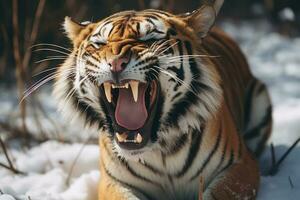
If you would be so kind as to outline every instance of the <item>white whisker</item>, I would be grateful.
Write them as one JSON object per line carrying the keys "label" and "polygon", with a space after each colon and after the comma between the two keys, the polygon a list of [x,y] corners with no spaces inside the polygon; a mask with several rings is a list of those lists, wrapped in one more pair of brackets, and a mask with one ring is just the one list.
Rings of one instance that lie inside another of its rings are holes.
{"label": "white whisker", "polygon": [[41,43],[33,45],[32,44],[31,48],[42,46],[47,46],[61,48],[59,49],[65,50],[71,53],[72,53],[71,49],[69,49],[59,45],[47,43]]}
{"label": "white whisker", "polygon": [[43,51],[49,51],[58,53],[69,56],[69,53],[64,52],[60,50],[48,48],[42,48],[33,50],[34,52]]}

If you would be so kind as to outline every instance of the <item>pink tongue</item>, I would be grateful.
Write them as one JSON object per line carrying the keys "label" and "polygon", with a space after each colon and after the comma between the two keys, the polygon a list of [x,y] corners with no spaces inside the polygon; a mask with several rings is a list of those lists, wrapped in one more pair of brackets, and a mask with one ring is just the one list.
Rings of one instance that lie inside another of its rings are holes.
{"label": "pink tongue", "polygon": [[145,123],[147,119],[148,115],[147,110],[145,104],[145,93],[147,88],[145,84],[139,84],[139,87],[138,98],[137,102],[134,102],[133,96],[130,88],[128,89],[119,89],[119,95],[117,103],[117,105],[115,113],[115,118],[118,124],[123,127],[129,130],[136,130],[142,127]]}

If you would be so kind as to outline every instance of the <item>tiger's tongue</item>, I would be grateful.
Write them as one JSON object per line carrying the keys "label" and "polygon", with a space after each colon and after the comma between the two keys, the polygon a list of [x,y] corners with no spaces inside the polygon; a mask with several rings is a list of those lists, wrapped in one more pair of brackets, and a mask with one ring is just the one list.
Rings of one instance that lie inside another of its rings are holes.
{"label": "tiger's tongue", "polygon": [[137,102],[135,102],[130,88],[128,89],[119,89],[119,95],[115,112],[115,118],[117,123],[121,126],[129,130],[136,130],[142,127],[145,123],[147,119],[148,115],[148,114],[145,103],[145,93],[147,88],[147,84],[139,84],[138,93],[138,98]]}

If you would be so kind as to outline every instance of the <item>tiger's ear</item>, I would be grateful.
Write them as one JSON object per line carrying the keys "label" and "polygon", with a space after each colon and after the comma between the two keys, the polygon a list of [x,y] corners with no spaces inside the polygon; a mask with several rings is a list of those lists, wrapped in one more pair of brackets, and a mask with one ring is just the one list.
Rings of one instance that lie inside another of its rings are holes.
{"label": "tiger's ear", "polygon": [[190,14],[186,15],[186,19],[188,24],[198,33],[199,37],[204,38],[213,26],[215,23],[216,17],[218,14],[223,4],[224,0],[211,0],[214,2],[212,3],[207,3],[197,10],[196,10]]}
{"label": "tiger's ear", "polygon": [[74,41],[77,36],[78,36],[82,29],[83,30],[85,27],[85,25],[80,24],[72,20],[70,17],[66,16],[65,19],[64,23],[63,24],[64,29],[68,37],[71,41]]}

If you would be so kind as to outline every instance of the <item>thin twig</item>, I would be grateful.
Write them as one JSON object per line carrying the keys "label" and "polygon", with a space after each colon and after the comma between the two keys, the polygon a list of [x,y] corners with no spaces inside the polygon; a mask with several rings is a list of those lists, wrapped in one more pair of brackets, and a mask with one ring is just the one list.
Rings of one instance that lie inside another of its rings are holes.
{"label": "thin twig", "polygon": [[5,156],[8,163],[8,165],[6,165],[2,163],[0,163],[0,167],[1,166],[11,171],[16,174],[20,174],[24,175],[25,173],[20,171],[15,168],[8,154],[6,146],[1,137],[0,138],[0,145],[3,151]]}
{"label": "thin twig", "polygon": [[[13,10],[12,14],[13,30],[13,53],[16,66],[16,74],[18,90],[18,96],[21,101],[23,94],[25,90],[25,86],[24,86],[26,78],[26,73],[24,67],[22,63],[20,51],[19,35],[19,31],[18,10],[18,0],[13,0],[12,2]],[[24,101],[20,103],[20,109],[22,121],[22,125],[23,133],[27,133],[26,120],[25,122],[26,116],[26,102]]]}
{"label": "thin twig", "polygon": [[12,173],[18,174],[25,175],[25,173],[18,170],[14,168],[12,168],[0,162],[0,166],[8,170],[14,172]]}
{"label": "thin twig", "polygon": [[28,65],[30,61],[32,52],[31,49],[27,49],[30,47],[35,43],[37,36],[39,26],[41,19],[42,14],[44,9],[46,0],[40,0],[35,14],[32,30],[30,36],[30,38],[28,44],[25,48],[27,50],[24,56],[23,61],[23,65],[25,69]]}
{"label": "thin twig", "polygon": [[[0,120],[0,129],[5,131],[5,132],[9,132],[7,140],[12,140],[17,138],[18,140],[23,139],[27,140],[27,143],[29,139],[32,142],[38,143],[42,143],[46,141],[46,139],[38,138],[31,134],[32,135],[25,135],[22,130],[18,127],[14,127],[10,125],[10,124],[6,122],[1,122]],[[21,137],[24,136],[26,137]]]}
{"label": "thin twig", "polygon": [[290,176],[288,176],[288,179],[292,190],[294,187],[294,185]]}
{"label": "thin twig", "polygon": [[271,149],[270,147],[271,151],[272,165],[273,167],[276,163],[276,157],[273,143],[271,143]]}
{"label": "thin twig", "polygon": [[0,144],[6,158],[8,162],[10,168],[14,168],[14,167],[10,158],[9,157],[6,146],[3,141],[1,137],[0,138]]}
{"label": "thin twig", "polygon": [[298,138],[293,144],[292,146],[288,148],[288,149],[281,157],[276,163],[277,164],[272,165],[272,166],[269,171],[269,175],[273,176],[274,175],[277,173],[279,168],[282,163],[287,157],[300,141],[300,138]]}
{"label": "thin twig", "polygon": [[74,159],[69,172],[68,175],[67,179],[66,180],[66,185],[69,185],[70,184],[70,180],[73,172],[74,170],[74,168],[82,152],[87,144],[90,140],[92,136],[92,134],[90,134],[90,135],[87,139],[83,144],[76,156],[75,159]]}
{"label": "thin twig", "polygon": [[4,58],[2,63],[0,65],[0,76],[4,75],[5,69],[7,66],[7,59],[5,59],[9,56],[7,56],[8,52],[8,45],[9,47],[8,43],[9,39],[7,31],[7,29],[4,24],[1,24],[1,31],[3,38],[3,42],[2,46],[3,50],[3,54],[2,57]]}

